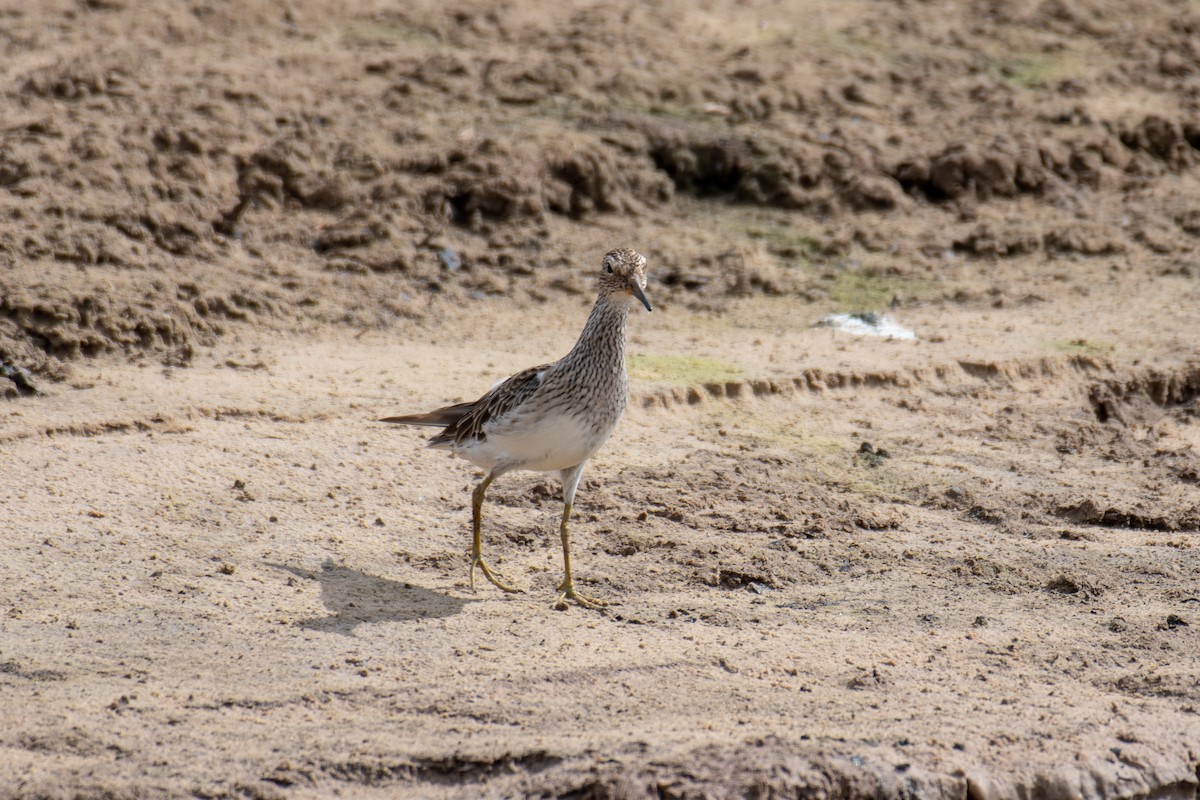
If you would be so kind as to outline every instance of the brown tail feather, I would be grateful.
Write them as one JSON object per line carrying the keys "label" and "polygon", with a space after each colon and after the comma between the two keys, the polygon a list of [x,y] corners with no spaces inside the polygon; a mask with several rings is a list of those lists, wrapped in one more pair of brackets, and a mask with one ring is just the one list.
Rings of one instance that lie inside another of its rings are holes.
{"label": "brown tail feather", "polygon": [[476,402],[467,402],[438,409],[427,413],[387,417],[380,420],[382,422],[420,426],[445,427],[453,424],[469,413],[474,406]]}

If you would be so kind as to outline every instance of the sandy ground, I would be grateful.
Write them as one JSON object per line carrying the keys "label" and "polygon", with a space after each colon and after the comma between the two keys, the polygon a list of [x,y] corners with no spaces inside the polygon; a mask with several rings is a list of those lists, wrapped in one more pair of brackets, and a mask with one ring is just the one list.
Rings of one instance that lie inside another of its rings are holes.
{"label": "sandy ground", "polygon": [[[1187,3],[749,3],[601,5],[158,3],[89,0],[1,8],[0,225],[0,546],[0,797],[714,797],[1195,798],[1200,780],[1200,361],[1196,360],[1200,19]],[[507,475],[492,488],[485,511],[485,555],[522,594],[467,588],[471,467],[376,419],[475,397],[513,370],[562,356],[584,322],[601,254],[619,245],[647,253],[655,312],[631,317],[631,410],[584,476],[576,506],[574,560],[581,589],[613,603],[603,612],[551,609],[561,572],[558,483],[538,474]],[[918,337],[909,342],[813,326],[833,312],[885,312]]]}
{"label": "sandy ground", "polygon": [[[634,410],[585,478],[577,513],[577,568],[587,590],[615,602],[607,613],[550,609],[561,565],[555,534],[558,487],[535,475],[513,475],[492,489],[486,551],[524,595],[466,589],[470,469],[372,418],[478,392],[525,361],[559,354],[584,308],[561,303],[530,332],[530,312],[491,300],[483,324],[464,331],[455,312],[421,329],[419,346],[381,334],[241,342],[183,370],[108,364],[76,370],[76,386],[6,407],[4,421],[6,539],[3,742],[7,793],[222,794],[547,794],[770,790],[978,795],[1192,792],[1197,738],[1196,494],[1161,454],[1195,451],[1195,405],[1158,397],[1136,370],[1120,377],[1090,358],[1046,351],[1042,330],[1062,324],[1056,308],[989,316],[912,312],[903,321],[948,341],[884,342],[809,327],[781,303],[736,304],[729,314],[700,316],[666,307],[634,319],[633,356],[702,357],[764,379],[721,381],[737,398],[683,397],[660,381],[636,380]],[[1102,425],[1087,398],[1103,386],[1130,387]],[[1196,366],[1159,364],[1150,371],[1197,390]],[[1166,318],[1129,333],[1153,349]],[[857,452],[864,441],[889,453],[876,467]],[[718,329],[722,344],[709,354],[692,340]],[[987,342],[1000,337],[1009,359],[987,361]]]}

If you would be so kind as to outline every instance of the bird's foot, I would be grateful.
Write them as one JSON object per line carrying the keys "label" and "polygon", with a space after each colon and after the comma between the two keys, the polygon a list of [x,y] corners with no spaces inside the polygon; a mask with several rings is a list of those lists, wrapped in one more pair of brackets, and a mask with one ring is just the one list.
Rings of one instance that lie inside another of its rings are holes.
{"label": "bird's foot", "polygon": [[473,554],[471,559],[470,576],[470,587],[473,592],[475,589],[475,573],[476,567],[480,568],[487,579],[494,585],[503,591],[509,593],[520,593],[520,590],[507,584],[496,575],[488,566],[484,561],[481,555]]}
{"label": "bird's foot", "polygon": [[564,581],[558,588],[560,594],[553,606],[557,610],[567,610],[570,601],[584,608],[595,610],[605,609],[609,605],[607,602],[578,593],[575,589],[572,581]]}

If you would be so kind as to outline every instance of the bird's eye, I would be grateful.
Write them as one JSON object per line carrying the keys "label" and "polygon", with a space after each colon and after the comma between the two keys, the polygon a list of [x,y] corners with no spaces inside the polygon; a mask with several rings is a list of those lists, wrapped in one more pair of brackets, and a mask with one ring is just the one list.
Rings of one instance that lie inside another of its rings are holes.
{"label": "bird's eye", "polygon": [[612,274],[613,270],[612,264],[610,263],[606,263],[605,265],[606,271],[607,273]]}

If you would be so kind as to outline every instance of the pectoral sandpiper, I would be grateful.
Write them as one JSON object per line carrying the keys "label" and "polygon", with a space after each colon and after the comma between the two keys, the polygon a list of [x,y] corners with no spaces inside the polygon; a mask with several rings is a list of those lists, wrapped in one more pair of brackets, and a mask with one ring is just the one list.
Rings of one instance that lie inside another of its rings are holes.
{"label": "pectoral sandpiper", "polygon": [[565,572],[555,607],[565,607],[568,600],[586,608],[599,608],[607,604],[576,592],[572,573],[569,543],[569,523],[575,494],[586,462],[610,437],[626,407],[628,392],[625,352],[628,309],[635,298],[649,311],[653,308],[644,293],[646,258],[631,249],[617,249],[606,254],[602,262],[599,294],[578,341],[568,354],[554,363],[526,369],[502,381],[476,401],[449,406],[427,413],[384,418],[384,422],[445,428],[428,442],[430,447],[449,450],[487,472],[472,494],[473,530],[470,583],[473,590],[476,566],[495,585],[506,592],[518,591],[501,580],[484,561],[481,550],[482,505],[487,488],[499,475],[518,470],[558,472],[562,482],[564,507],[560,527]]}

